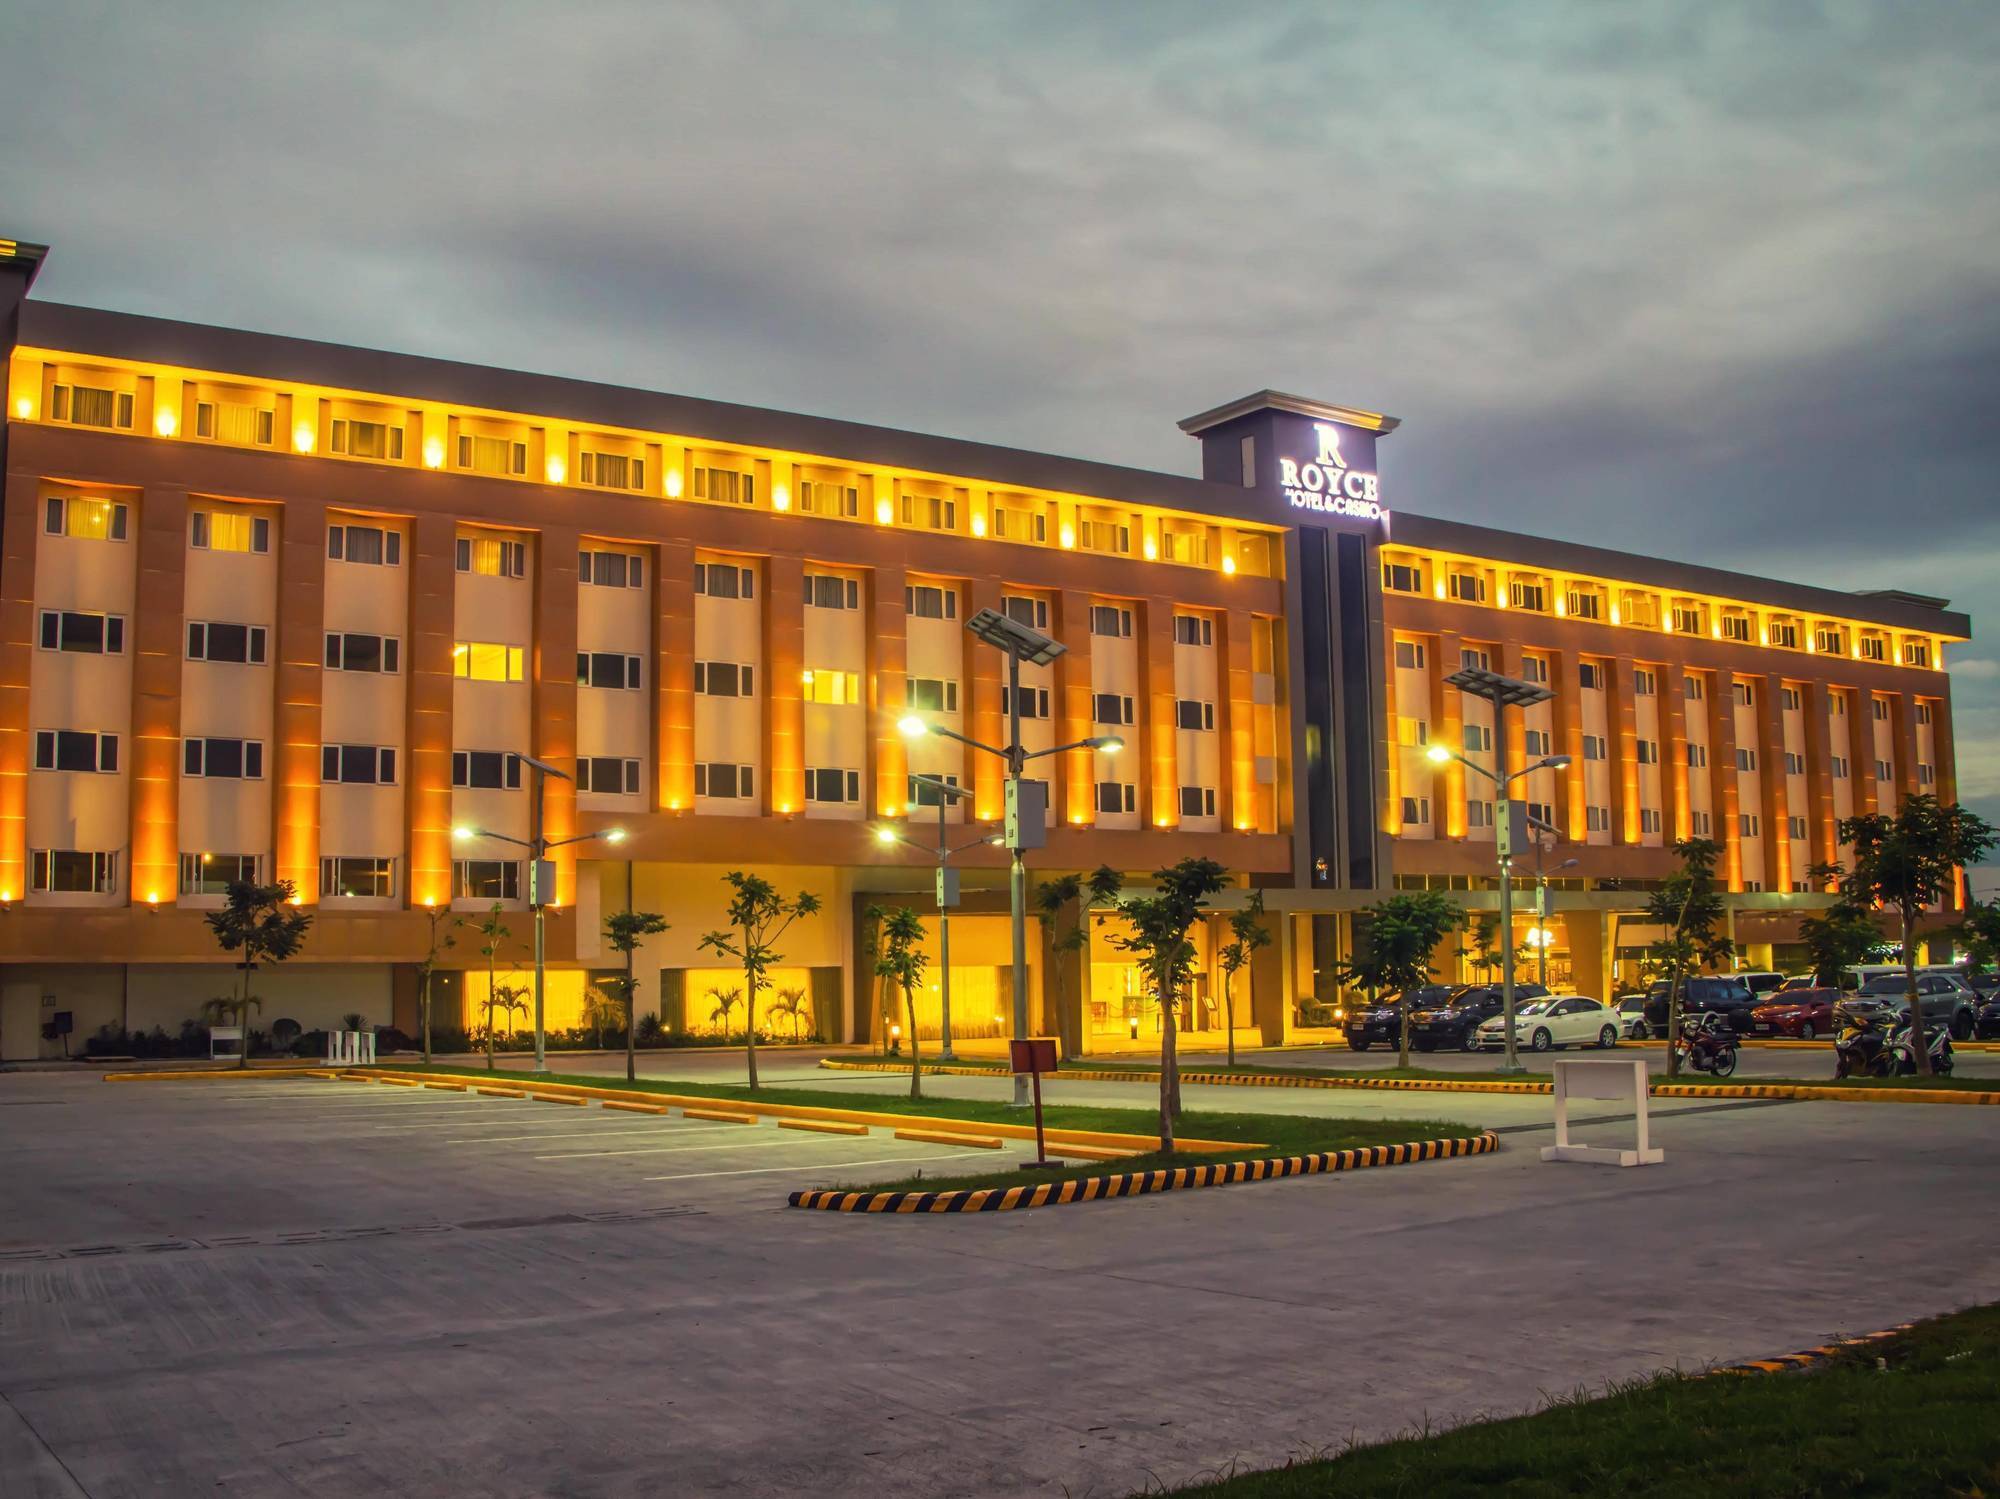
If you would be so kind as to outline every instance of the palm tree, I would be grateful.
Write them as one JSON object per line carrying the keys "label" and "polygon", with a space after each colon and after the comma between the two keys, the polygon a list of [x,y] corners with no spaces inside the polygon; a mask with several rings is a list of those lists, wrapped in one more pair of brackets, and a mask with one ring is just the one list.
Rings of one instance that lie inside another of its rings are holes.
{"label": "palm tree", "polygon": [[721,1025],[723,1041],[727,1041],[729,1037],[729,1018],[734,1008],[742,999],[740,990],[712,987],[706,991],[706,998],[711,1002],[710,1023]]}
{"label": "palm tree", "polygon": [[800,1040],[800,1022],[806,1006],[807,991],[799,986],[778,990],[776,998],[767,1005],[767,1016],[787,1015],[793,1024],[795,1041]]}
{"label": "palm tree", "polygon": [[[494,1011],[498,1010],[510,1017],[519,1012],[524,1018],[528,1009],[526,997],[529,991],[526,986],[507,984],[490,987],[485,1004],[488,1070],[493,1070]],[[510,1036],[513,1028],[509,1027]]]}

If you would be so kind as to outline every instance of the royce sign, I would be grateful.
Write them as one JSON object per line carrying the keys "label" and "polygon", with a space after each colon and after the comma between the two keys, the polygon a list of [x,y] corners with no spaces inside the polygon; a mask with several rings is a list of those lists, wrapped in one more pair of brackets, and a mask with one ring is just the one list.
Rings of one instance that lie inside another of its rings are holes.
{"label": "royce sign", "polygon": [[1387,512],[1379,500],[1377,473],[1352,469],[1340,451],[1341,428],[1328,422],[1314,422],[1311,429],[1317,442],[1314,454],[1308,461],[1286,456],[1279,459],[1279,485],[1292,507],[1364,520],[1381,520]]}

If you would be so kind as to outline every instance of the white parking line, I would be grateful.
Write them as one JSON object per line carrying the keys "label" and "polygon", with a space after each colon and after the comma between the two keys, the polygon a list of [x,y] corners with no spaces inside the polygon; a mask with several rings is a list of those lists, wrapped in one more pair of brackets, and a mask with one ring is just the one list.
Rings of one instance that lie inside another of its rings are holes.
{"label": "white parking line", "polygon": [[543,1161],[591,1157],[622,1156],[642,1154],[732,1151],[744,1149],[831,1142],[833,1137],[816,1140],[806,1138],[774,1137],[732,1145],[703,1145],[648,1147],[619,1150],[605,1150],[559,1153],[533,1156],[534,1160]]}
{"label": "white parking line", "polygon": [[[496,1136],[478,1136],[439,1140],[433,1143],[444,1144],[472,1143],[485,1144],[541,1139],[566,1139],[600,1137],[618,1135],[629,1137],[636,1127],[629,1125],[621,1128],[606,1130],[572,1130],[550,1129],[527,1134]],[[720,1133],[741,1134],[740,1126],[682,1127],[669,1125],[665,1130],[639,1128],[637,1132],[669,1134],[673,1138]]]}
{"label": "white parking line", "polygon": [[733,1170],[645,1177],[641,1180],[653,1182],[681,1181],[706,1177],[810,1171],[814,1172],[903,1162],[944,1160],[972,1156],[987,1156],[988,1152],[975,1150],[935,1155],[893,1157],[833,1163],[831,1168],[826,1164],[737,1169]]}

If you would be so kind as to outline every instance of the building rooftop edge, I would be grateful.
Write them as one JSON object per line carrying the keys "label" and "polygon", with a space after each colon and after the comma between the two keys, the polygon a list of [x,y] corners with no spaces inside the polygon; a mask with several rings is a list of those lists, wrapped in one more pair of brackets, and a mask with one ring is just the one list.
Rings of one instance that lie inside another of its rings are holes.
{"label": "building rooftop edge", "polygon": [[1400,419],[1381,414],[1289,394],[1267,388],[1181,420],[1177,425],[1181,431],[1192,436],[1261,410],[1274,409],[1322,420],[1330,420],[1370,429],[1386,436],[1400,425]]}

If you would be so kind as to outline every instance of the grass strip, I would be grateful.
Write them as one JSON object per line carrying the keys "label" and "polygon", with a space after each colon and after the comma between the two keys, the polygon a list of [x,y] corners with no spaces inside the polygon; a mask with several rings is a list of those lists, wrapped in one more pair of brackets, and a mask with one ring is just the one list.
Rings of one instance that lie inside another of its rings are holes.
{"label": "grass strip", "polygon": [[1746,1376],[1663,1376],[1619,1386],[1603,1396],[1559,1399],[1533,1414],[1403,1437],[1264,1472],[1248,1473],[1173,1491],[1187,1499],[1471,1499],[1501,1493],[1521,1499],[1608,1495],[1629,1499],[1681,1499],[1720,1494],[1758,1499],[1816,1496],[1992,1494],[2000,1490],[2000,1421],[1993,1418],[1994,1391],[2000,1387],[2000,1306],[1983,1306],[1935,1319],[1884,1340],[1837,1352],[1805,1372]]}

